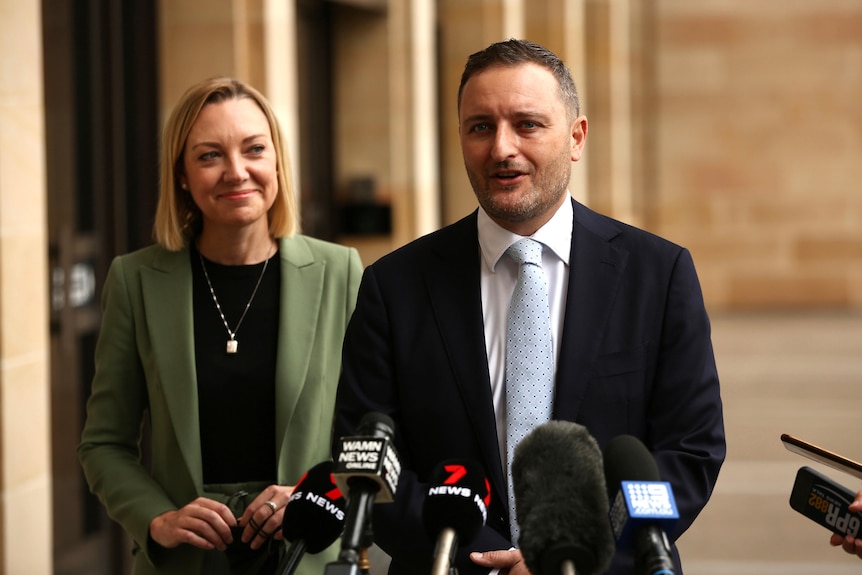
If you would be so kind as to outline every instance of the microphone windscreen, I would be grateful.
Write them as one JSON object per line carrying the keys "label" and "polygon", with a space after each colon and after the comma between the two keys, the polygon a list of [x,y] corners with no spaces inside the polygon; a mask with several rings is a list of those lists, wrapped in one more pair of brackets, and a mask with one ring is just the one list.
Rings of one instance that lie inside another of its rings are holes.
{"label": "microphone windscreen", "polygon": [[380,437],[393,437],[394,433],[394,422],[388,415],[377,412],[369,412],[363,416],[357,428],[357,435],[364,435]]}
{"label": "microphone windscreen", "polygon": [[615,547],[608,519],[608,504],[601,452],[596,441],[583,426],[572,422],[552,421],[536,427],[515,449],[512,467],[517,519],[520,529],[519,546],[527,566],[534,575],[559,574],[564,561],[573,561],[576,573],[586,575],[604,573],[610,564]]}
{"label": "microphone windscreen", "polygon": [[427,532],[433,541],[446,528],[453,528],[458,538],[458,545],[470,544],[485,523],[487,516],[487,508],[490,502],[490,485],[480,465],[472,460],[454,459],[442,462],[433,470],[423,507],[423,522]]}
{"label": "microphone windscreen", "polygon": [[313,554],[318,553],[328,547],[337,540],[343,530],[346,502],[332,476],[333,463],[325,460],[311,468],[297,483],[284,512],[282,529],[285,539],[291,542],[304,540],[307,552]]}
{"label": "microphone windscreen", "polygon": [[620,435],[610,440],[607,444],[604,451],[604,473],[609,492],[614,493],[618,490],[622,481],[661,481],[659,470],[652,454],[638,438],[630,435]]}

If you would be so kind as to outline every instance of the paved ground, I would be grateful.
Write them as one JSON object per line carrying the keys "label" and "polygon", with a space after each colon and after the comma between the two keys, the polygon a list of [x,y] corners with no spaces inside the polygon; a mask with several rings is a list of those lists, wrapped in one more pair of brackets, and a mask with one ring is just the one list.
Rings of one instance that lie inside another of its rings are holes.
{"label": "paved ground", "polygon": [[798,468],[807,464],[854,491],[862,486],[862,481],[807,460],[786,450],[778,437],[783,433],[792,434],[858,461],[862,459],[862,314],[826,313],[713,315],[713,337],[724,399],[728,454],[712,499],[688,533],[679,542],[687,575],[740,575],[862,574],[862,561],[828,545],[829,532],[790,508],[788,500]]}

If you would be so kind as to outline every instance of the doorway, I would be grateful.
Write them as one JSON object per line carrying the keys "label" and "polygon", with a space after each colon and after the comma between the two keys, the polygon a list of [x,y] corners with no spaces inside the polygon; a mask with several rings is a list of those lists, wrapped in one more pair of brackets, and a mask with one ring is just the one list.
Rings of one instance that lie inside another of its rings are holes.
{"label": "doorway", "polygon": [[120,2],[109,0],[42,0],[45,101],[47,199],[51,293],[50,333],[54,571],[56,575],[119,575],[129,572],[129,542],[120,528],[108,518],[100,502],[88,490],[76,455],[93,371],[93,356],[100,318],[99,295],[111,257],[149,243],[157,190],[157,76],[155,0]]}

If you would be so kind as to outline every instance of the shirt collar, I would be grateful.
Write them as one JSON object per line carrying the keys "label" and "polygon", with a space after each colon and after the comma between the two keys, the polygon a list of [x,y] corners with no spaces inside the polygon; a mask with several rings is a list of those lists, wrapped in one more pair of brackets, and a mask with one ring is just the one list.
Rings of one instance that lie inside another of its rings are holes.
{"label": "shirt collar", "polygon": [[[552,250],[565,265],[569,265],[573,224],[573,210],[572,203],[567,192],[567,201],[564,201],[550,220],[530,237],[540,242]],[[483,208],[479,207],[477,223],[478,229],[478,239],[484,263],[489,270],[493,272],[498,261],[510,246],[522,237],[501,227],[490,218]]]}

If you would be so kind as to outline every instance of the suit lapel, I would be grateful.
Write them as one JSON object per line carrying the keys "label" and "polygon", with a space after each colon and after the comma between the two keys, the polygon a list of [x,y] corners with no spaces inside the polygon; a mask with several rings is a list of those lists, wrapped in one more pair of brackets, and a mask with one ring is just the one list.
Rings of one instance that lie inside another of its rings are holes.
{"label": "suit lapel", "polygon": [[289,461],[285,453],[300,453],[306,446],[289,444],[292,438],[301,441],[307,438],[305,430],[292,434],[288,430],[301,394],[306,383],[315,340],[322,295],[325,267],[323,263],[315,260],[305,244],[296,239],[281,239],[280,244],[281,270],[281,305],[279,325],[279,352],[276,362],[276,423],[277,453],[282,454],[279,458],[279,480],[286,481],[281,475],[286,472]]}
{"label": "suit lapel", "polygon": [[162,252],[151,267],[141,268],[142,293],[148,330],[160,384],[181,453],[196,485],[202,485],[202,476],[197,387],[194,347],[192,290],[192,278],[188,249],[177,252]]}
{"label": "suit lapel", "polygon": [[[145,314],[164,397],[183,457],[196,485],[202,485],[202,476],[197,388],[195,365],[193,324],[192,277],[188,249],[173,253],[163,252],[152,266],[141,270]],[[324,264],[316,261],[305,245],[295,240],[281,240],[280,248],[281,266],[281,305],[279,325],[279,351],[276,367],[276,432],[278,454],[302,447],[284,444],[292,437],[304,437],[303,433],[289,434],[288,429],[308,372],[319,315],[324,274]],[[284,471],[284,458],[279,458],[279,475]]]}
{"label": "suit lapel", "polygon": [[496,424],[487,363],[483,322],[480,283],[480,257],[477,232],[476,211],[451,227],[436,251],[436,257],[424,272],[430,300],[455,376],[461,399],[471,417],[470,422],[484,457],[482,463],[492,480],[494,492],[505,493],[505,486],[496,432]]}
{"label": "suit lapel", "polygon": [[561,346],[560,361],[557,372],[557,384],[554,419],[576,421],[586,390],[586,381],[590,367],[595,361],[599,343],[603,337],[608,315],[626,265],[628,252],[619,250],[612,245],[610,240],[622,231],[610,220],[599,215],[573,200],[574,206],[574,219],[567,300]]}

